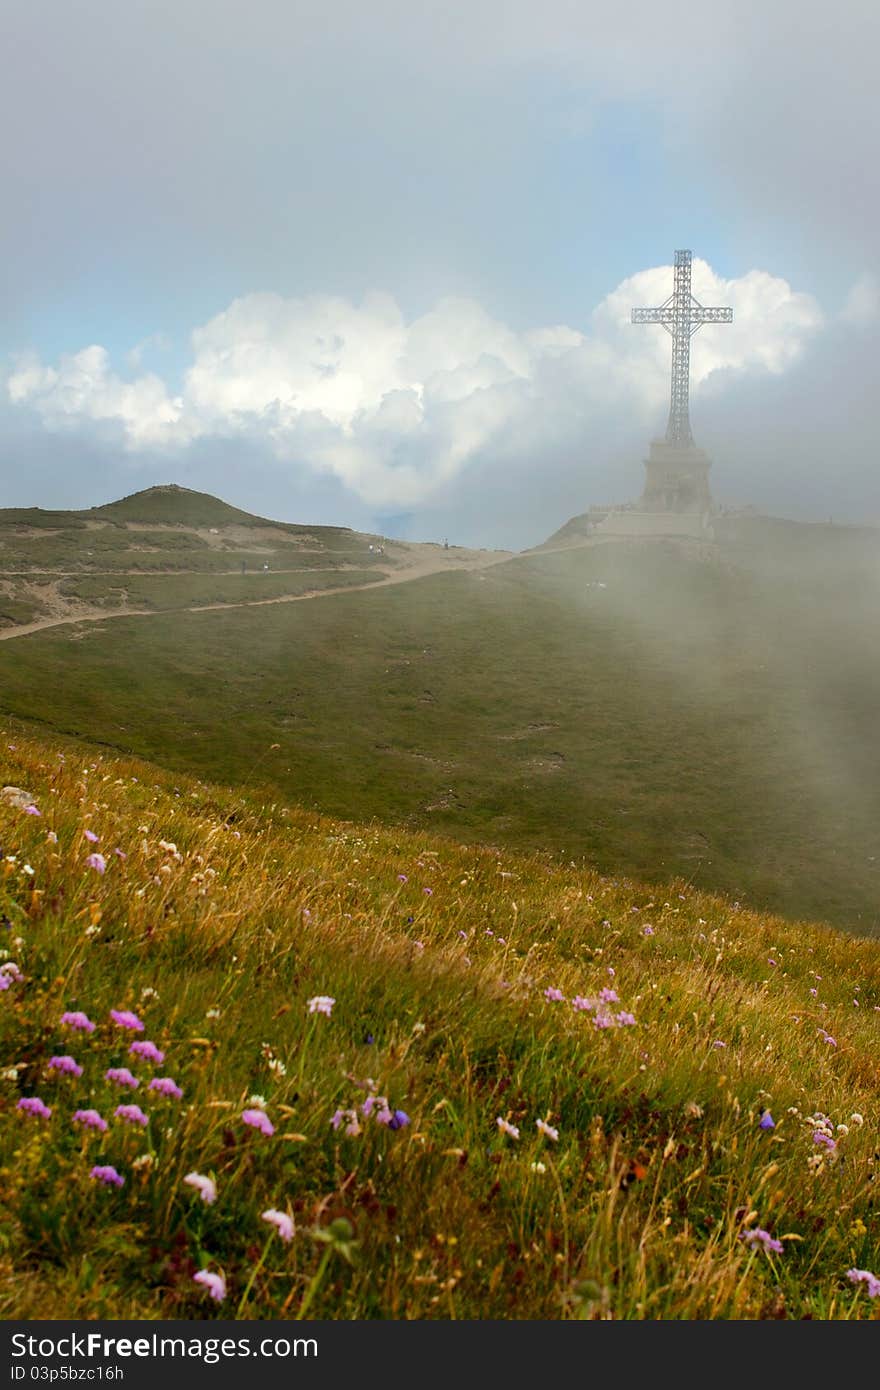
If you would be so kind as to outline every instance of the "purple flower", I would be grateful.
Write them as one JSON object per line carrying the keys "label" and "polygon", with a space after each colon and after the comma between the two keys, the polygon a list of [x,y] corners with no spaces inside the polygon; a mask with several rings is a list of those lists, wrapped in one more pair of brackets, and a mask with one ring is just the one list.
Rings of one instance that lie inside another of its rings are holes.
{"label": "purple flower", "polygon": [[67,1026],[80,1031],[89,1032],[93,1032],[96,1025],[87,1016],[84,1012],[76,1011],[70,1011],[62,1014],[60,1021],[62,1025]]}
{"label": "purple flower", "polygon": [[165,1060],[165,1053],[158,1048],[152,1041],[139,1039],[132,1042],[128,1050],[129,1054],[160,1065]]}
{"label": "purple flower", "polygon": [[95,1109],[81,1109],[74,1112],[72,1119],[72,1123],[77,1124],[81,1124],[87,1128],[95,1129],[103,1132],[109,1128],[107,1122]]}
{"label": "purple flower", "polygon": [[814,1144],[824,1147],[830,1152],[836,1151],[837,1146],[835,1140],[828,1134],[822,1130],[815,1130],[812,1135],[812,1140]]}
{"label": "purple flower", "polygon": [[642,933],[641,934],[645,937],[651,937],[655,934],[655,930],[650,924],[646,924],[642,929]]}
{"label": "purple flower", "polygon": [[42,816],[40,811],[33,803],[24,808],[24,813],[33,816]]}
{"label": "purple flower", "polygon": [[599,1000],[605,1003],[615,1003],[619,1002],[619,997],[616,991],[609,987],[603,987],[599,993]]}
{"label": "purple flower", "polygon": [[769,1110],[765,1109],[761,1111],[759,1122],[759,1128],[766,1131],[775,1129],[775,1123]]}
{"label": "purple flower", "polygon": [[867,1270],[861,1270],[856,1268],[852,1268],[847,1271],[847,1277],[853,1284],[865,1283],[867,1287],[867,1293],[870,1298],[880,1298],[880,1277]]}
{"label": "purple flower", "polygon": [[111,1009],[110,1012],[110,1017],[117,1026],[134,1031],[141,1032],[144,1030],[144,1024],[132,1011]]}
{"label": "purple flower", "polygon": [[139,1106],[132,1104],[125,1104],[117,1107],[114,1113],[115,1116],[130,1124],[137,1124],[143,1126],[148,1125],[148,1117]]}
{"label": "purple flower", "polygon": [[287,1214],[275,1209],[269,1209],[261,1213],[261,1219],[275,1226],[283,1242],[289,1242],[294,1237],[294,1224],[292,1218]]}
{"label": "purple flower", "polygon": [[226,1296],[226,1285],[222,1276],[205,1270],[201,1270],[193,1276],[195,1282],[203,1286],[215,1301],[222,1302]]}
{"label": "purple flower", "polygon": [[387,1127],[392,1130],[397,1130],[407,1126],[410,1122],[409,1116],[402,1110],[396,1109],[385,1123],[387,1123]]}
{"label": "purple flower", "polygon": [[106,861],[103,855],[99,853],[92,853],[86,857],[86,864],[94,869],[102,875],[106,869]]}
{"label": "purple flower", "polygon": [[408,876],[402,873],[397,876],[400,882],[404,883],[408,881]]}
{"label": "purple flower", "polygon": [[105,1080],[117,1085],[129,1087],[133,1089],[137,1088],[140,1084],[138,1079],[134,1076],[128,1068],[109,1068],[105,1074]]}
{"label": "purple flower", "polygon": [[782,1242],[772,1237],[767,1231],[760,1228],[755,1228],[740,1233],[740,1238],[753,1249],[759,1244],[769,1253],[783,1253],[783,1248]]}
{"label": "purple flower", "polygon": [[274,1127],[265,1112],[260,1109],[247,1109],[242,1112],[241,1117],[242,1121],[249,1126],[258,1130],[268,1138],[274,1134]]}
{"label": "purple flower", "polygon": [[150,1081],[148,1089],[159,1093],[165,1096],[177,1099],[181,1099],[183,1093],[181,1089],[171,1077],[156,1077]]}
{"label": "purple flower", "polygon": [[715,1040],[712,1044],[713,1049],[721,1049],[726,1048],[727,1044],[721,1040]]}
{"label": "purple flower", "polygon": [[0,973],[0,993],[10,988],[12,981],[8,975]]}
{"label": "purple flower", "polygon": [[561,990],[555,987],[549,987],[544,990],[544,997],[551,1002],[563,1002],[565,998]]}
{"label": "purple flower", "polygon": [[620,1011],[616,1016],[616,1021],[619,1026],[636,1026],[636,1020],[633,1014],[625,1011]]}
{"label": "purple flower", "polygon": [[76,1062],[74,1058],[68,1055],[58,1055],[51,1058],[48,1064],[49,1069],[78,1077],[82,1075],[83,1067]]}
{"label": "purple flower", "polygon": [[424,887],[422,891],[426,895],[433,895],[433,890],[429,887]]}
{"label": "purple flower", "polygon": [[572,1007],[577,1011],[588,1011],[593,1009],[596,1005],[596,1001],[583,996],[577,995],[572,1000]]}
{"label": "purple flower", "polygon": [[95,1165],[90,1172],[90,1177],[95,1180],[99,1181],[106,1185],[113,1185],[120,1188],[124,1185],[124,1179],[113,1166],[107,1165]]}
{"label": "purple flower", "polygon": [[85,837],[89,842],[94,843],[98,841],[100,837],[89,829],[85,829],[83,833]]}
{"label": "purple flower", "polygon": [[16,1108],[26,1113],[42,1118],[49,1118],[52,1113],[51,1108],[46,1106],[39,1097],[34,1096],[19,1099]]}

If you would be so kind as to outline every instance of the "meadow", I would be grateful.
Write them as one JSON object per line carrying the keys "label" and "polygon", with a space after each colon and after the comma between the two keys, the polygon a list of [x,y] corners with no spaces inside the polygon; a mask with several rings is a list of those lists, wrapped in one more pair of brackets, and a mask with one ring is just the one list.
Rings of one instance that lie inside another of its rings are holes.
{"label": "meadow", "polygon": [[[387,588],[259,609],[140,618],[61,628],[0,644],[0,709],[206,779],[255,788],[326,814],[429,830],[463,842],[518,848],[637,877],[674,877],[789,916],[826,920],[866,936],[880,930],[880,747],[875,736],[880,657],[876,622],[880,577],[874,533],[759,521],[736,523],[718,547],[610,544],[524,555],[472,572],[437,575]],[[180,604],[197,577],[126,580],[131,600]],[[253,584],[293,582],[294,576],[263,575],[212,580],[199,594],[254,593]],[[66,581],[96,599],[90,576]]]}
{"label": "meadow", "polygon": [[876,1037],[880,990],[876,945],[821,926],[767,917],[678,881],[654,886],[509,851],[465,847],[430,835],[343,822],[110,754],[4,719],[0,795],[0,1202],[0,1312],[5,1318],[283,1318],[868,1319],[880,1311],[880,1255],[875,1186],[878,1140]]}

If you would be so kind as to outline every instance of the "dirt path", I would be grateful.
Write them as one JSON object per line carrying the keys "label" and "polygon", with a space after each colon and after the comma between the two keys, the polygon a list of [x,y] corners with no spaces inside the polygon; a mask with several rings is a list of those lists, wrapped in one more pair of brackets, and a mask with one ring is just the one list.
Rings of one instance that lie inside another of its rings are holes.
{"label": "dirt path", "polygon": [[368,583],[316,590],[309,590],[297,595],[284,595],[246,601],[195,605],[180,609],[144,609],[92,610],[85,608],[79,613],[45,618],[0,631],[0,641],[7,641],[51,628],[88,622],[102,622],[114,619],[147,616],[157,617],[174,613],[206,612],[304,601],[341,594],[348,594],[410,581],[436,574],[479,570],[516,558],[516,552],[489,552],[485,559],[482,552],[475,552],[467,558],[450,557],[444,552],[440,555],[418,555],[411,563],[391,572],[385,572],[385,577]]}

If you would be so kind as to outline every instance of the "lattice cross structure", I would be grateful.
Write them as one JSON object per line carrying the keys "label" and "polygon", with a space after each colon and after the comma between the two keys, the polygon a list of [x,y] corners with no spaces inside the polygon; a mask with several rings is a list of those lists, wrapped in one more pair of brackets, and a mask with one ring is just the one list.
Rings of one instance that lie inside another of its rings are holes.
{"label": "lattice cross structure", "polygon": [[694,444],[689,417],[689,373],[690,339],[704,323],[729,323],[733,321],[733,309],[728,307],[705,307],[696,300],[691,291],[691,274],[692,252],[688,250],[676,250],[675,257],[673,294],[658,308],[633,308],[632,323],[660,323],[672,337],[671,399],[666,436],[667,443],[679,449]]}

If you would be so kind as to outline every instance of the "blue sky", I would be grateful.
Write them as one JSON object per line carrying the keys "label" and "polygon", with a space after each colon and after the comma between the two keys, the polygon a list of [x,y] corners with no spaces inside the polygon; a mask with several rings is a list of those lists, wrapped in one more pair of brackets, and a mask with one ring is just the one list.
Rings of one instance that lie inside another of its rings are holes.
{"label": "blue sky", "polygon": [[[0,504],[88,504],[158,481],[178,480],[290,518],[367,526],[375,516],[405,515],[414,535],[445,528],[488,543],[529,544],[595,499],[637,491],[644,447],[664,423],[657,355],[617,330],[608,310],[618,286],[690,246],[739,304],[750,334],[697,347],[714,366],[694,384],[700,436],[716,453],[716,483],[725,496],[794,513],[807,495],[826,511],[835,491],[828,478],[797,485],[796,459],[784,455],[785,425],[802,408],[811,439],[832,428],[841,495],[851,510],[880,519],[871,437],[862,421],[841,439],[839,417],[816,401],[815,381],[840,379],[842,396],[858,402],[876,392],[877,187],[876,7],[860,1],[839,6],[831,27],[789,0],[654,4],[639,0],[609,6],[482,0],[463,5],[255,0],[247,7],[222,0],[148,4],[50,0],[12,15],[0,97],[8,139],[0,156],[9,212],[0,233],[6,276],[0,332]],[[750,409],[771,413],[778,401],[776,489],[766,489],[766,459],[748,429]],[[311,370],[320,339],[321,372],[340,384],[330,403]],[[551,344],[529,335],[563,328]]]}

